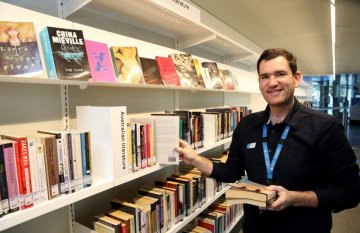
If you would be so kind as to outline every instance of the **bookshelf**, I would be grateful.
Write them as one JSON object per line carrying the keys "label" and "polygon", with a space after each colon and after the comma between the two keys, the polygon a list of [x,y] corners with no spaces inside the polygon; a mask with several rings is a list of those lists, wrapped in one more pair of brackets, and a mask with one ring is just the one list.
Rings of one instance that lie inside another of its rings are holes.
{"label": "bookshelf", "polygon": [[[245,105],[254,110],[264,109],[258,89],[257,77],[254,71],[254,60],[258,55],[260,49],[207,13],[200,10],[200,21],[186,19],[173,10],[164,10],[164,6],[159,6],[155,0],[144,0],[138,1],[122,0],[115,5],[110,1],[95,0],[91,1],[62,1],[65,5],[62,12],[69,20],[62,19],[53,15],[59,1],[51,0],[46,5],[22,0],[12,2],[20,7],[0,1],[1,12],[0,21],[33,21],[37,33],[46,26],[80,29],[84,32],[85,37],[111,45],[120,45],[137,46],[140,56],[152,58],[156,56],[167,56],[171,53],[182,51],[190,52],[201,61],[217,61],[220,69],[229,69],[239,78],[241,85],[240,90],[230,91],[177,87],[106,83],[92,83],[81,81],[49,80],[44,75],[33,78],[0,77],[0,92],[2,97],[0,101],[0,121],[1,131],[11,131],[29,133],[41,129],[63,129],[65,124],[71,128],[76,128],[76,105],[128,106],[128,115],[144,114],[172,109],[198,109],[236,105]],[[122,177],[107,179],[101,176],[94,176],[93,186],[74,193],[59,197],[28,209],[9,214],[0,219],[0,231],[7,233],[31,231],[41,233],[50,231],[56,233],[68,232],[73,233],[89,232],[87,227],[76,221],[88,218],[90,222],[95,211],[103,211],[92,206],[102,205],[119,193],[129,191],[128,195],[132,195],[137,188],[135,183],[146,183],[170,174],[177,169],[172,166],[157,165]],[[224,190],[183,221],[173,227],[169,232],[177,232],[222,194]],[[204,153],[229,143],[232,139],[228,138],[201,149],[197,153]],[[169,26],[173,21],[185,23],[180,27],[188,29],[185,31]],[[126,4],[130,4],[128,8],[118,9],[117,5]],[[123,34],[120,25],[129,30]],[[113,8],[118,11],[103,15]],[[65,4],[76,3],[72,8]],[[114,13],[118,17],[114,23]],[[126,27],[125,22],[131,22]],[[178,35],[174,32],[184,32]],[[41,55],[43,50],[39,45]],[[158,17],[151,17],[154,13]],[[167,21],[167,25],[160,24]],[[131,29],[137,31],[132,34]]]}

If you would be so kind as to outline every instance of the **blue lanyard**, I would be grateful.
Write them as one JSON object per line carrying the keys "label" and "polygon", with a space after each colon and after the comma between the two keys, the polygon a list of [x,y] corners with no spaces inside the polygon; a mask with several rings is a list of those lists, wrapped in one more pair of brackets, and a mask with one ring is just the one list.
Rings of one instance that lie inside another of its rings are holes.
{"label": "blue lanyard", "polygon": [[270,162],[270,157],[268,148],[267,139],[267,134],[268,128],[266,123],[264,123],[263,128],[263,144],[262,142],[264,156],[267,172],[267,179],[272,180],[273,176],[273,172],[274,168],[279,156],[281,151],[283,147],[283,144],[287,137],[290,127],[287,125],[284,130],[281,137],[280,141],[277,146],[276,149],[275,153],[272,160]]}

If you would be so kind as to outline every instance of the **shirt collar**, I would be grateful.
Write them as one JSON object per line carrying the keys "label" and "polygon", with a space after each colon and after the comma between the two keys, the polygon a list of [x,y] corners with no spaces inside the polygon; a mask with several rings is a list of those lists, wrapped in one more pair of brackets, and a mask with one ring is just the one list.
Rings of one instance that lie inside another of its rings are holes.
{"label": "shirt collar", "polygon": [[[289,113],[286,117],[283,122],[290,126],[294,128],[296,128],[297,123],[299,122],[300,116],[299,114],[298,114],[301,107],[301,105],[297,99],[295,96],[295,103],[293,107]],[[256,121],[256,125],[261,125],[265,123],[269,123],[270,109],[269,105],[267,105],[265,110],[262,112],[261,117],[257,118],[259,119],[257,123]]]}

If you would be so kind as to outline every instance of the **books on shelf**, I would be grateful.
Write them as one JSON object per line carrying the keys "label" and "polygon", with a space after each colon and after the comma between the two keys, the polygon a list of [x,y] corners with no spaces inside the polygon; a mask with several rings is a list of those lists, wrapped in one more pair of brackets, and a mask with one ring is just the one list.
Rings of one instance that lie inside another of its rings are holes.
{"label": "books on shelf", "polygon": [[169,86],[181,86],[180,79],[176,70],[174,63],[172,59],[168,57],[165,57],[157,56],[155,59],[157,63],[159,72],[160,72],[161,77],[164,84],[164,85]]}
{"label": "books on shelf", "polygon": [[91,76],[88,59],[87,57],[84,38],[82,30],[69,29],[53,27],[45,27],[40,33],[40,37],[45,61],[48,79],[78,80],[87,81]]}
{"label": "books on shelf", "polygon": [[233,76],[232,72],[230,70],[226,69],[219,69],[219,73],[222,79],[224,85],[224,89],[227,90],[235,90],[237,88],[236,83],[237,85],[237,82]]}
{"label": "books on shelf", "polygon": [[118,83],[145,84],[144,77],[142,71],[139,57],[137,48],[135,47],[115,46],[110,47],[110,51],[112,59],[116,77],[118,78]]}
{"label": "books on shelf", "polygon": [[0,21],[0,34],[1,38],[0,45],[0,76],[17,77],[29,77],[40,76],[43,72],[41,60],[39,53],[39,49],[37,41],[37,38],[33,22],[18,22]]}
{"label": "books on shelf", "polygon": [[155,59],[140,57],[140,60],[143,73],[145,81],[146,84],[157,85],[163,85],[163,80],[162,82],[161,76],[159,72],[157,64]]}
{"label": "books on shelf", "polygon": [[254,205],[262,207],[266,207],[268,202],[276,199],[277,195],[275,191],[265,190],[266,186],[246,180],[242,179],[243,180],[236,183],[231,184],[231,188],[225,193],[226,201],[230,203],[237,203],[241,204],[245,203],[247,204]]}
{"label": "books on shelf", "polygon": [[90,69],[91,73],[91,82],[106,82],[115,83],[116,81],[115,75],[111,58],[107,44],[95,41],[85,39],[85,45],[89,62]]}

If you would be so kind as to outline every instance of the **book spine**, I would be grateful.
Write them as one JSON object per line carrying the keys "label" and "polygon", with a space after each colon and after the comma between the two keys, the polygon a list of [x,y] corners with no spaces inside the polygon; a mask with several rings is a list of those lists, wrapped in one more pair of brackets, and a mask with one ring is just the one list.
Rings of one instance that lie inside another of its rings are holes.
{"label": "book spine", "polygon": [[65,185],[64,168],[64,163],[63,158],[64,154],[63,149],[61,136],[62,135],[58,134],[56,136],[56,145],[58,160],[58,169],[59,173],[58,174],[59,176],[59,180],[60,194],[63,195],[66,193],[65,190]]}
{"label": "book spine", "polygon": [[9,201],[9,212],[14,212],[18,210],[19,210],[19,206],[20,202],[19,197],[18,176],[17,178],[15,151],[15,147],[17,147],[16,142],[12,143],[10,143],[3,146],[4,157],[5,165],[6,176]]}
{"label": "book spine", "polygon": [[69,193],[70,186],[69,167],[69,158],[67,140],[67,133],[61,133],[61,138],[62,156],[63,173],[64,185],[64,193],[67,194]]}
{"label": "book spine", "polygon": [[37,141],[36,144],[36,159],[38,170],[39,183],[40,197],[40,202],[44,202],[44,201],[48,200],[48,190],[46,172],[45,156],[44,151],[44,145],[40,142]]}
{"label": "book spine", "polygon": [[35,139],[29,138],[28,139],[28,147],[29,161],[30,167],[31,181],[32,187],[33,201],[34,205],[36,205],[40,203],[40,197],[39,182],[38,171],[38,167],[36,159],[36,144]]}
{"label": "book spine", "polygon": [[2,214],[7,214],[9,211],[9,203],[7,183],[6,177],[5,162],[3,147],[3,145],[1,145],[0,148],[0,189],[1,203],[0,203],[2,211]]}
{"label": "book spine", "polygon": [[73,149],[73,142],[71,133],[68,133],[67,136],[68,153],[69,169],[69,192],[74,192],[75,190],[75,182],[74,165],[74,161],[73,156],[74,158]]}
{"label": "book spine", "polygon": [[45,140],[45,152],[47,172],[47,181],[48,185],[49,199],[52,199],[58,196],[60,192],[59,191],[59,183],[58,162],[57,160],[58,158],[56,154],[57,153],[56,142],[55,138],[50,137]]}
{"label": "book spine", "polygon": [[74,154],[73,156],[74,162],[74,166],[75,184],[75,191],[81,190],[83,187],[82,159],[81,142],[81,138],[80,133],[72,133],[73,137],[73,149]]}
{"label": "book spine", "polygon": [[57,79],[57,73],[53,57],[53,53],[52,48],[50,42],[48,29],[47,27],[40,31],[40,39],[43,50],[43,53],[46,67],[47,73],[47,77],[51,79]]}
{"label": "book spine", "polygon": [[85,142],[86,150],[86,183],[84,183],[88,186],[91,186],[92,184],[92,173],[91,156],[91,142],[90,131],[89,131],[85,133],[85,137],[86,143]]}

